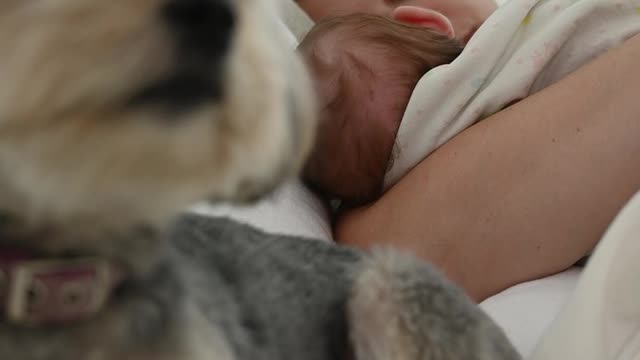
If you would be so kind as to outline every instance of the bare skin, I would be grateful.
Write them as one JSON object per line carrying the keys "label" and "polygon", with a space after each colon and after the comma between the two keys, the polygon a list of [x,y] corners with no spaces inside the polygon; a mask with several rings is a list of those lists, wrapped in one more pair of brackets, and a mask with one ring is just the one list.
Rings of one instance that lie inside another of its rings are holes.
{"label": "bare skin", "polygon": [[[432,28],[447,34],[451,31],[455,38],[465,43],[475,31],[490,15],[496,8],[495,0],[358,0],[297,0],[298,4],[307,12],[312,19],[318,21],[326,17],[337,16],[359,13],[375,14],[392,18],[396,20]],[[410,12],[396,10],[403,7]],[[422,11],[411,11],[411,8]]]}
{"label": "bare skin", "polygon": [[561,81],[466,130],[427,158],[374,204],[346,213],[335,226],[335,237],[341,243],[366,248],[381,245],[391,245],[406,249],[436,264],[476,300],[480,301],[512,285],[558,272],[569,267],[592,249],[621,207],[640,187],[640,103],[636,97],[640,92],[640,71],[636,65],[640,54],[640,36],[635,36],[619,48],[610,51]]}

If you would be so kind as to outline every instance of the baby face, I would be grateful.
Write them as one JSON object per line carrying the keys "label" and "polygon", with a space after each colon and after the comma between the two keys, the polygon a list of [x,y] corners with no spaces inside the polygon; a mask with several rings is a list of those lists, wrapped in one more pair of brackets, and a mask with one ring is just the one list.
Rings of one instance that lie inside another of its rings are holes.
{"label": "baby face", "polygon": [[496,8],[495,0],[401,0],[397,1],[383,0],[298,0],[299,5],[316,21],[328,17],[339,16],[356,13],[374,14],[392,18],[396,20],[432,28],[466,43],[477,29],[491,14]]}

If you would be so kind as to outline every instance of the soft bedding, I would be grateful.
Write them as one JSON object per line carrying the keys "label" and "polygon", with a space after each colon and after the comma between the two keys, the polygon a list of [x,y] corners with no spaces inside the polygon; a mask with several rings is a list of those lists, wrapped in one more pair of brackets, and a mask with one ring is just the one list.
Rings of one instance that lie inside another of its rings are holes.
{"label": "soft bedding", "polygon": [[533,352],[541,337],[549,328],[555,318],[565,304],[575,288],[582,269],[576,267],[552,276],[518,285],[504,291],[486,300],[480,304],[481,308],[486,311],[503,330],[519,352],[526,358]]}
{"label": "soft bedding", "polygon": [[640,260],[640,193],[637,193],[616,217],[594,251],[569,299],[529,359],[535,360],[575,359],[586,360],[640,360]]}

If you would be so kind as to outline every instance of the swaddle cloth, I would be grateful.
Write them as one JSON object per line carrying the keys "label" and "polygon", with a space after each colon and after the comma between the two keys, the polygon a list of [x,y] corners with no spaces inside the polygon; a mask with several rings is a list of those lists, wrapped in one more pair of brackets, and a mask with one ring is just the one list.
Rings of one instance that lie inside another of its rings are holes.
{"label": "swaddle cloth", "polygon": [[435,68],[424,75],[414,90],[406,110],[396,138],[396,145],[389,171],[385,178],[385,188],[389,188],[430,153],[472,124],[501,110],[513,102],[526,97],[555,82],[594,58],[640,31],[640,0],[511,0],[499,8],[480,28],[469,42],[462,54],[453,63]]}

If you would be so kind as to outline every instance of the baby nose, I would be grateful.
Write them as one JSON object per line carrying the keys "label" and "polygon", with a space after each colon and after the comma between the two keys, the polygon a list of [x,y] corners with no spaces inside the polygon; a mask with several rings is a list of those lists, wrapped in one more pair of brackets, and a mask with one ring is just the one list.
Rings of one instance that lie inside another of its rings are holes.
{"label": "baby nose", "polygon": [[163,8],[163,17],[177,37],[180,50],[190,53],[196,53],[210,57],[223,54],[229,47],[235,23],[235,16],[232,6],[228,0],[169,0]]}

